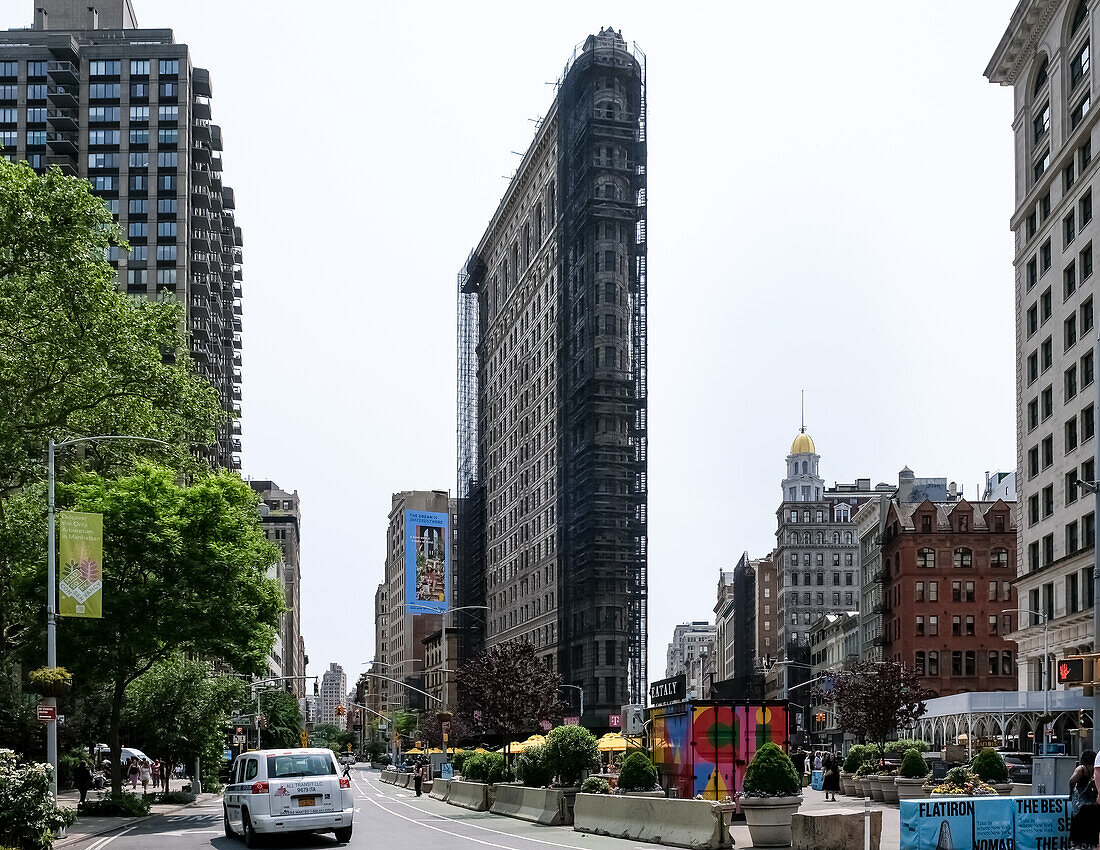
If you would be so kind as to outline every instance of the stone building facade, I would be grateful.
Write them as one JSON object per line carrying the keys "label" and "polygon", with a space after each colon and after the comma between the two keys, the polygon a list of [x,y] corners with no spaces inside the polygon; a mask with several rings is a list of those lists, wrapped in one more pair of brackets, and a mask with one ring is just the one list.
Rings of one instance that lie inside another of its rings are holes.
{"label": "stone building facade", "polygon": [[[1093,213],[1097,168],[1097,110],[1091,108],[1097,70],[1091,60],[1091,42],[1100,32],[1089,0],[1025,0],[1016,5],[1006,30],[984,72],[990,82],[1013,88],[1014,210],[1009,223],[1014,235],[1014,297],[1016,324],[1016,390],[1018,525],[1017,589],[1023,607],[1036,602],[1041,615],[1024,621],[1015,637],[1020,653],[1019,688],[1036,688],[1041,680],[1052,680],[1054,654],[1090,651],[1096,646],[1091,608],[1096,517],[1092,498],[1087,498],[1077,482],[1096,480],[1095,290],[1094,261],[1096,226]],[[1051,656],[1043,660],[1044,632],[1048,627]]]}

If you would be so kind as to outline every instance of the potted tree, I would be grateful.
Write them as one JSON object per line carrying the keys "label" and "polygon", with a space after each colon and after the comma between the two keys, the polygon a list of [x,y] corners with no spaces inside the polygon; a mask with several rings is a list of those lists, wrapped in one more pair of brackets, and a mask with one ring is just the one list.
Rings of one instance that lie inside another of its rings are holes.
{"label": "potted tree", "polygon": [[1007,766],[1002,756],[992,748],[985,748],[973,760],[973,770],[981,781],[993,787],[1000,796],[1010,796],[1012,792],[1012,786]]}
{"label": "potted tree", "polygon": [[855,743],[850,749],[843,762],[840,774],[841,786],[844,793],[849,796],[861,796],[861,789],[857,789],[855,783],[855,772],[862,763],[863,759],[864,745]]}
{"label": "potted tree", "polygon": [[898,774],[894,779],[895,793],[898,799],[919,799],[925,797],[924,782],[930,771],[921,753],[915,748],[911,748],[904,754]]}
{"label": "potted tree", "polygon": [[619,774],[617,789],[620,793],[635,796],[645,796],[664,797],[664,793],[657,785],[657,771],[648,757],[642,752],[631,753],[624,761]]}
{"label": "potted tree", "polygon": [[863,762],[857,769],[855,776],[856,783],[860,788],[861,796],[867,798],[873,798],[872,787],[872,777],[875,773],[876,769],[872,759]]}
{"label": "potted tree", "polygon": [[758,749],[748,767],[744,778],[744,793],[741,803],[754,847],[783,847],[792,845],[791,819],[802,803],[801,784],[791,760],[778,745],[768,742]]}

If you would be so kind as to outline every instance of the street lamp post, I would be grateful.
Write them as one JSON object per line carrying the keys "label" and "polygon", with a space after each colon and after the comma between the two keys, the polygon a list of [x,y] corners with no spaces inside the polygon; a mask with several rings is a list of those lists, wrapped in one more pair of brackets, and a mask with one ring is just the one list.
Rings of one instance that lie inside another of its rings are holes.
{"label": "street lamp post", "polygon": [[[466,610],[489,610],[489,606],[477,605],[460,606],[440,610],[432,606],[415,603],[403,603],[398,607],[417,608],[427,612],[441,614],[441,637],[443,660],[443,667],[447,668],[449,659],[449,650],[447,642],[447,617],[451,612]],[[447,706],[447,687],[446,678],[444,678],[442,692],[443,696],[442,703],[443,711]]]}
{"label": "street lamp post", "polygon": [[[170,444],[158,439],[123,435],[99,435],[56,442],[51,438],[48,442],[48,533],[47,554],[48,558],[47,583],[47,665],[52,668],[57,667],[56,628],[56,552],[55,529],[55,453],[57,449],[84,442],[94,442],[110,440],[127,440],[156,443],[165,446]],[[57,701],[55,697],[47,697],[46,706],[53,708],[53,718],[47,721],[47,758],[52,768],[51,777],[51,794],[57,799],[58,741],[56,711]]]}
{"label": "street lamp post", "polygon": [[1048,669],[1049,659],[1049,617],[1043,612],[1031,609],[1014,609],[1002,609],[1002,613],[1024,613],[1037,616],[1042,618],[1044,641],[1044,649],[1043,660],[1040,670],[1040,685],[1044,695],[1044,722],[1042,726],[1042,737],[1040,741],[1041,750],[1040,755],[1046,751],[1046,718],[1050,713],[1049,708],[1050,678]]}
{"label": "street lamp post", "polygon": [[580,714],[579,721],[580,725],[583,725],[584,704],[584,692],[582,686],[567,684],[561,684],[559,688],[570,688],[578,690],[580,697]]}

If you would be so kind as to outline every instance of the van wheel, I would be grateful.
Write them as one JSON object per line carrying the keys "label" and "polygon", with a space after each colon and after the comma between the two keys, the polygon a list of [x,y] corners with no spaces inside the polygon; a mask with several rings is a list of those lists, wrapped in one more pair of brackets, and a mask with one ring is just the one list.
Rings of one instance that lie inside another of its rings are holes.
{"label": "van wheel", "polygon": [[338,842],[343,843],[347,843],[351,840],[352,834],[352,826],[338,829],[335,830],[335,837]]}
{"label": "van wheel", "polygon": [[260,846],[260,840],[256,833],[254,828],[251,823],[249,814],[247,809],[242,809],[242,836],[245,846],[249,848],[255,848]]}
{"label": "van wheel", "polygon": [[225,837],[230,838],[235,838],[235,833],[232,828],[229,821],[227,807],[223,805],[223,824]]}

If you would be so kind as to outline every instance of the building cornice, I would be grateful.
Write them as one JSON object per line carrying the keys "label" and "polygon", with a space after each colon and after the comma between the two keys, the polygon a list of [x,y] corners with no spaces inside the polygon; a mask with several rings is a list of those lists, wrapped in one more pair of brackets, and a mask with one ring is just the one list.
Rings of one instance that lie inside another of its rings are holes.
{"label": "building cornice", "polygon": [[1020,0],[1013,13],[1009,24],[983,74],[993,83],[1001,85],[1014,85],[1027,61],[1033,54],[1037,44],[1063,0]]}

